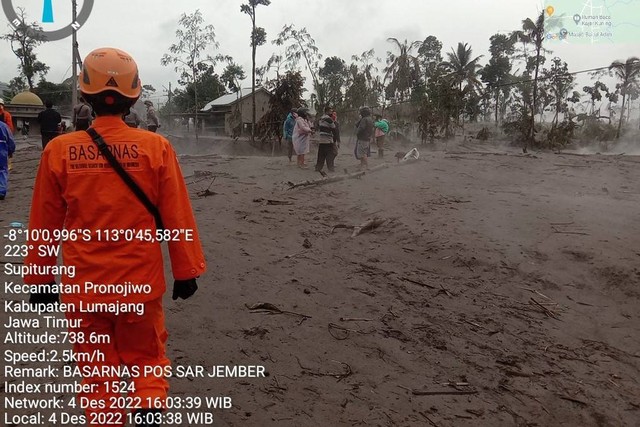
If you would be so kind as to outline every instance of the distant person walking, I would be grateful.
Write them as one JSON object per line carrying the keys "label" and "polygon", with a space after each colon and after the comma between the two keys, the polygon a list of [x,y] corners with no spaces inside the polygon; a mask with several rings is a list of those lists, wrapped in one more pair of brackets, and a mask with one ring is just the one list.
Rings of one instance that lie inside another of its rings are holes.
{"label": "distant person walking", "polygon": [[80,103],[75,106],[73,110],[73,125],[75,130],[84,130],[88,129],[92,121],[93,115],[93,109],[86,101],[83,97],[80,97]]}
{"label": "distant person walking", "polygon": [[364,170],[368,169],[368,158],[370,155],[370,146],[371,140],[374,135],[374,123],[371,117],[371,110],[367,107],[362,107],[359,111],[361,118],[356,125],[356,135],[357,139],[354,152],[356,159],[359,159],[361,163],[359,169]]}
{"label": "distant person walking", "polygon": [[385,136],[389,133],[389,125],[387,120],[382,118],[382,116],[376,113],[374,122],[376,143],[378,150],[378,157],[382,159],[384,152]]}
{"label": "distant person walking", "polygon": [[312,133],[312,127],[309,121],[309,110],[306,108],[301,108],[297,111],[298,116],[296,119],[292,135],[293,147],[297,156],[297,164],[299,168],[306,169],[307,167],[305,160],[305,155],[309,153],[310,143],[310,137]]}
{"label": "distant person walking", "polygon": [[291,162],[294,150],[293,147],[293,141],[292,137],[297,117],[298,117],[296,108],[292,108],[285,120],[283,126],[283,136],[287,144],[289,161]]}
{"label": "distant person walking", "polygon": [[60,133],[60,124],[62,120],[61,115],[53,108],[53,104],[51,100],[46,100],[45,103],[46,109],[39,113],[37,119],[40,125],[41,136],[42,140],[42,149],[44,150],[48,142]]}
{"label": "distant person walking", "polygon": [[0,116],[0,200],[4,200],[6,196],[7,192],[9,172],[9,159],[12,157],[15,150],[15,143],[9,127],[2,121],[4,118]]}
{"label": "distant person walking", "polygon": [[338,153],[338,149],[337,144],[339,135],[336,124],[331,116],[332,111],[331,107],[326,106],[324,110],[324,114],[320,119],[318,123],[319,140],[317,160],[315,168],[316,172],[321,172],[324,166],[326,160],[327,168],[331,173],[335,171],[334,161]]}
{"label": "distant person walking", "polygon": [[130,127],[134,128],[138,128],[141,122],[140,116],[138,114],[136,110],[132,107],[130,107],[129,111],[123,118],[124,122]]}
{"label": "distant person walking", "polygon": [[147,108],[146,120],[147,124],[147,130],[155,133],[160,126],[158,117],[155,109],[152,102],[147,99],[144,104]]}
{"label": "distant person walking", "polygon": [[1,97],[0,100],[0,120],[5,123],[8,127],[12,135],[15,131],[13,124],[13,120],[11,115],[4,107],[4,101]]}

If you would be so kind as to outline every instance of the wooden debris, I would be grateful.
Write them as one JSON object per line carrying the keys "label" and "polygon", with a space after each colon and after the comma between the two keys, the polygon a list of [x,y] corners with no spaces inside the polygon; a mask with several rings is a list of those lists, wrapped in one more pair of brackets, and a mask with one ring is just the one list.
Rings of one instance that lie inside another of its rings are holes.
{"label": "wooden debris", "polygon": [[338,373],[326,372],[321,372],[318,370],[311,369],[306,367],[301,364],[300,360],[296,355],[296,359],[301,369],[306,373],[310,375],[317,376],[328,376],[335,377],[339,381],[340,381],[350,376],[353,372],[351,366],[344,362],[335,361],[341,364],[344,368],[344,372]]}
{"label": "wooden debris", "polygon": [[215,181],[216,177],[215,176],[209,185],[206,189],[197,193],[198,197],[206,197],[218,194],[218,193],[209,190]]}
{"label": "wooden debris", "polygon": [[406,281],[420,286],[425,287],[436,290],[437,288],[431,285],[426,284],[413,279],[408,278],[403,276],[404,277],[400,277],[400,279]]}
{"label": "wooden debris", "polygon": [[420,390],[413,389],[412,394],[416,396],[442,395],[467,395],[476,394],[479,392],[475,389],[465,390]]}
{"label": "wooden debris", "polygon": [[313,180],[309,180],[298,183],[286,182],[289,186],[288,191],[295,188],[322,185],[337,182],[349,179],[360,178],[366,174],[388,167],[387,163],[383,163],[372,168],[366,171],[360,171],[352,173],[348,173],[341,175],[317,179]]}
{"label": "wooden debris", "polygon": [[354,230],[351,237],[356,237],[364,232],[372,230],[377,228],[386,222],[388,220],[375,217],[359,225],[354,227]]}
{"label": "wooden debris", "polygon": [[376,319],[360,318],[356,318],[340,317],[339,320],[344,322],[351,321],[373,321]]}
{"label": "wooden debris", "polygon": [[[286,314],[295,315],[304,318],[304,319],[311,318],[311,316],[295,312],[283,310],[273,304],[269,303],[257,303],[252,305],[246,304],[245,305],[248,309],[253,311],[255,313],[281,314]],[[260,309],[262,311],[256,311]]]}
{"label": "wooden debris", "polygon": [[261,203],[265,205],[291,205],[295,204],[291,201],[288,201],[272,199],[257,198],[252,201],[256,203]]}
{"label": "wooden debris", "polygon": [[584,406],[588,406],[588,403],[578,399],[570,397],[571,396],[558,395],[561,399],[577,403]]}
{"label": "wooden debris", "polygon": [[558,320],[558,318],[557,314],[537,301],[532,297],[531,296],[530,301],[530,302],[542,309],[543,313],[547,315],[547,316],[555,319]]}
{"label": "wooden debris", "polygon": [[590,235],[589,233],[579,232],[570,231],[558,230],[557,228],[553,227],[552,228],[553,232],[557,234],[563,234],[582,235],[586,235],[586,236]]}

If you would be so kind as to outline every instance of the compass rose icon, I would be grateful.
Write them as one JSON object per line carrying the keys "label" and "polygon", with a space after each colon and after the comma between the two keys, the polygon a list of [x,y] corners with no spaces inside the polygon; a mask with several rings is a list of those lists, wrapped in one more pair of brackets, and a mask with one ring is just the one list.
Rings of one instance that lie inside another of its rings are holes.
{"label": "compass rose icon", "polygon": [[[61,28],[55,30],[45,31],[36,31],[45,40],[50,41],[61,40],[72,35],[74,31],[77,31],[88,19],[91,13],[94,4],[94,0],[84,0],[75,20]],[[3,12],[9,23],[14,29],[19,27],[21,23],[20,19],[14,8],[12,0],[0,0]],[[43,0],[42,19],[42,23],[54,23],[54,9],[53,0]],[[73,1],[75,7],[76,0]]]}

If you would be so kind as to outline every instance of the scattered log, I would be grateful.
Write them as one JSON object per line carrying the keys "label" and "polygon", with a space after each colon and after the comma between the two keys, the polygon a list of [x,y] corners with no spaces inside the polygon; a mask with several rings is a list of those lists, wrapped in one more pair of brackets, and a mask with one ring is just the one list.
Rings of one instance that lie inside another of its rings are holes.
{"label": "scattered log", "polygon": [[248,309],[255,313],[281,314],[288,314],[298,316],[304,319],[311,318],[311,316],[295,312],[283,310],[273,304],[269,303],[257,303],[252,305],[246,304],[245,305]]}
{"label": "scattered log", "polygon": [[425,287],[436,290],[437,288],[431,285],[426,284],[409,278],[402,276],[404,277],[400,277],[400,279],[420,286]]}
{"label": "scattered log", "polygon": [[359,225],[354,227],[354,230],[351,237],[356,237],[364,232],[376,229],[387,221],[386,219],[382,219],[376,217],[365,222]]}
{"label": "scattered log", "polygon": [[412,394],[416,396],[442,395],[467,395],[476,394],[479,392],[476,390],[417,390],[413,389]]}
{"label": "scattered log", "polygon": [[383,163],[365,171],[360,171],[352,173],[347,173],[347,174],[312,180],[309,180],[298,183],[288,182],[289,188],[286,190],[290,190],[295,188],[304,187],[314,186],[337,182],[349,179],[361,178],[363,176],[367,173],[369,173],[388,167],[387,163]]}

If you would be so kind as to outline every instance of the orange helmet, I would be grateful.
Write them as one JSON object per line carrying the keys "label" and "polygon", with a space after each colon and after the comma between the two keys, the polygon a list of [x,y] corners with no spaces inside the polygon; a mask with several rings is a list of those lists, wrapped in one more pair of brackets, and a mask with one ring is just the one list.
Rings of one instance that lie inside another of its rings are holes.
{"label": "orange helmet", "polygon": [[128,98],[137,99],[141,93],[141,83],[139,77],[137,64],[129,54],[121,50],[114,48],[107,47],[94,50],[88,54],[83,63],[82,70],[79,75],[79,85],[82,93],[90,95],[94,95],[108,90],[112,90]]}

